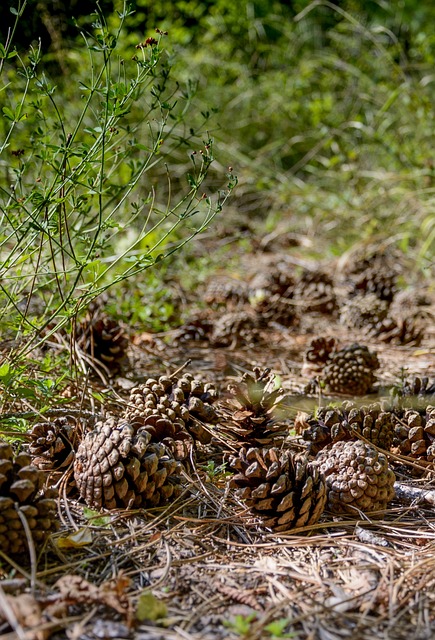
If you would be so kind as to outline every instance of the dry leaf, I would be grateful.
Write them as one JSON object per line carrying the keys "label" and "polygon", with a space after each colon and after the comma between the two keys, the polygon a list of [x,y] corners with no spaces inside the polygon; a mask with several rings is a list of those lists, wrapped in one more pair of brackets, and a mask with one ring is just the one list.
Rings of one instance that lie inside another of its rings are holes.
{"label": "dry leaf", "polygon": [[44,622],[40,605],[32,595],[28,594],[23,594],[16,596],[4,595],[5,603],[0,602],[0,620],[4,620],[9,623],[12,628],[14,628],[14,621],[9,614],[8,607],[18,623],[25,631],[26,640],[45,640],[49,638],[50,634],[49,630],[39,630],[36,628]]}
{"label": "dry leaf", "polygon": [[77,531],[65,537],[57,538],[56,543],[59,549],[64,549],[79,548],[91,544],[93,539],[92,532],[87,526],[86,528],[82,528]]}

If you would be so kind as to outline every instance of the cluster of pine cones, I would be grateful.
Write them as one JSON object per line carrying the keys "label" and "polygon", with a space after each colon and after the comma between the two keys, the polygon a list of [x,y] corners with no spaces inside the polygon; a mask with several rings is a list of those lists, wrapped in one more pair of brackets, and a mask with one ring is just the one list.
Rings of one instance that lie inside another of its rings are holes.
{"label": "cluster of pine cones", "polygon": [[428,303],[424,296],[419,296],[406,290],[399,291],[400,261],[397,256],[384,252],[375,252],[362,256],[356,255],[333,274],[317,265],[298,273],[293,266],[281,261],[257,273],[247,282],[226,278],[214,278],[208,285],[202,297],[207,307],[193,313],[174,335],[177,341],[195,340],[208,342],[214,347],[233,347],[258,342],[265,328],[282,327],[289,328],[301,326],[309,319],[320,314],[332,317],[350,329],[355,329],[372,339],[390,343],[418,345],[424,338],[427,320],[424,308]]}
{"label": "cluster of pine cones", "polygon": [[122,414],[109,416],[92,424],[65,417],[35,424],[31,432],[30,452],[14,454],[11,445],[0,443],[0,541],[4,552],[13,555],[25,553],[30,543],[40,547],[57,527],[55,492],[46,481],[46,470],[55,478],[55,470],[73,469],[74,482],[68,485],[89,507],[100,509],[148,509],[179,499],[188,489],[186,473],[200,456],[219,455],[232,473],[227,483],[235,498],[265,526],[279,532],[315,526],[325,509],[338,514],[384,511],[394,496],[395,473],[388,460],[390,450],[402,461],[411,460],[413,472],[423,474],[435,461],[435,382],[419,378],[405,380],[387,408],[378,403],[362,406],[344,401],[341,406],[321,408],[309,415],[300,413],[294,422],[289,420],[285,394],[270,369],[256,369],[230,384],[225,399],[219,399],[215,386],[186,373],[150,378],[133,389]]}

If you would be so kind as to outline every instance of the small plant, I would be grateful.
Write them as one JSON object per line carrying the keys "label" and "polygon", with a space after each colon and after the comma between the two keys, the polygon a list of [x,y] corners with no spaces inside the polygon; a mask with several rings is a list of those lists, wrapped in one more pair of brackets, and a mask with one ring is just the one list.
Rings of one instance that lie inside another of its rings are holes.
{"label": "small plant", "polygon": [[277,640],[283,638],[295,638],[296,634],[293,632],[285,632],[285,629],[289,626],[290,620],[287,618],[281,618],[264,626],[264,630],[270,635],[271,640]]}
{"label": "small plant", "polygon": [[[206,129],[207,114],[203,115],[202,128],[190,129],[186,120],[194,95],[192,82],[184,93],[174,79],[163,45],[164,32],[159,30],[129,50],[124,50],[121,35],[131,13],[125,4],[116,28],[109,27],[98,6],[91,28],[80,31],[88,63],[81,65],[80,80],[55,84],[40,68],[44,60],[42,48],[31,46],[26,56],[13,51],[10,38],[0,50],[0,64],[9,80],[0,87],[0,165],[7,178],[0,188],[0,324],[18,343],[11,357],[19,358],[69,324],[96,296],[113,285],[127,280],[156,265],[179,250],[192,238],[205,229],[221,210],[237,181],[231,173],[227,174],[225,189],[214,196],[204,194],[204,183],[214,158],[213,141]],[[14,30],[24,8],[25,2],[14,11],[16,18]],[[177,167],[177,181],[172,178],[169,169],[171,162]]]}
{"label": "small plant", "polygon": [[207,475],[209,480],[213,483],[217,483],[225,479],[232,474],[227,471],[227,463],[216,465],[215,461],[211,460],[206,464],[199,466]]}
{"label": "small plant", "polygon": [[225,619],[223,622],[224,626],[231,630],[234,633],[242,638],[249,638],[251,630],[252,623],[258,618],[258,614],[254,612],[245,616],[239,614],[230,620],[226,621]]}

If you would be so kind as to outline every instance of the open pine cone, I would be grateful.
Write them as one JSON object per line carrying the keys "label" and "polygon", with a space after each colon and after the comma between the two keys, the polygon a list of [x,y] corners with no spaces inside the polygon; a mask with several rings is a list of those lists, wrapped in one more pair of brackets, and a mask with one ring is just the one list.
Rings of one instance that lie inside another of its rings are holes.
{"label": "open pine cone", "polygon": [[84,427],[78,428],[76,420],[69,416],[63,416],[50,421],[37,423],[33,426],[30,432],[30,442],[29,451],[32,456],[32,463],[44,470],[64,469],[70,465],[74,458],[74,452],[78,445],[78,441],[80,434],[84,432]]}
{"label": "open pine cone", "polygon": [[110,509],[121,508],[154,507],[178,496],[181,491],[179,471],[179,465],[162,443],[151,443],[151,434],[142,428],[136,429],[124,420],[111,417],[102,422],[97,423],[94,429],[86,435],[78,448],[74,465],[74,477],[81,496],[90,507]]}
{"label": "open pine cone", "polygon": [[319,375],[325,366],[337,349],[337,342],[334,337],[318,336],[311,340],[304,355],[303,373],[306,375]]}
{"label": "open pine cone", "polygon": [[309,454],[316,455],[320,450],[333,443],[346,440],[356,440],[360,434],[375,446],[389,450],[393,442],[395,425],[393,414],[388,411],[384,411],[379,403],[374,403],[367,406],[358,407],[350,402],[344,402],[341,408],[321,408],[314,414],[309,415],[299,426],[303,439],[310,443]]}
{"label": "open pine cone", "polygon": [[258,341],[259,335],[260,321],[257,315],[253,309],[252,312],[240,311],[230,311],[223,314],[216,320],[210,338],[210,343],[216,347],[229,347],[233,348],[238,345],[254,343]]}
{"label": "open pine cone", "polygon": [[229,385],[228,389],[233,398],[220,406],[223,416],[219,429],[224,433],[235,439],[239,444],[243,443],[255,446],[275,445],[285,437],[287,430],[279,421],[282,410],[282,402],[285,396],[281,388],[275,388],[275,375],[267,368],[263,371],[257,367],[250,373],[244,373],[240,381]]}
{"label": "open pine cone", "polygon": [[395,475],[389,466],[386,456],[371,445],[361,441],[351,442],[340,441],[334,444],[329,448],[321,450],[315,461],[326,480],[328,493],[328,509],[335,513],[352,513],[356,515],[358,511],[367,512],[384,510],[395,494],[394,489]]}
{"label": "open pine cone", "polygon": [[22,518],[26,520],[36,547],[41,547],[46,541],[50,534],[56,530],[58,523],[56,509],[56,501],[57,491],[53,488],[44,488],[45,474],[35,466],[31,464],[31,457],[23,452],[14,456],[12,448],[9,444],[0,441],[0,547],[3,552],[9,555],[28,554],[28,544]]}
{"label": "open pine cone", "polygon": [[300,276],[294,288],[294,297],[300,304],[302,312],[309,313],[315,312],[326,314],[331,314],[335,312],[338,306],[335,292],[333,279],[325,272],[321,271],[312,271],[306,270]]}
{"label": "open pine cone", "polygon": [[435,406],[428,405],[424,411],[420,411],[415,409],[407,409],[400,413],[396,416],[395,433],[395,444],[399,453],[413,458],[427,466],[428,462],[432,467],[435,460]]}
{"label": "open pine cone", "polygon": [[248,302],[250,291],[249,287],[243,282],[233,279],[225,278],[227,279],[213,279],[208,285],[204,295],[204,300],[208,306],[215,308],[223,307],[234,308],[240,307]]}
{"label": "open pine cone", "polygon": [[267,269],[256,273],[250,283],[250,288],[253,293],[262,291],[264,292],[268,292],[272,295],[276,295],[289,299],[293,297],[293,290],[295,283],[293,271],[288,265],[282,264],[276,264]]}
{"label": "open pine cone", "polygon": [[116,320],[109,318],[106,314],[102,313],[94,316],[90,314],[78,327],[76,336],[77,342],[80,347],[85,353],[89,354],[92,359],[100,362],[109,369],[117,369],[122,361],[126,356],[126,349],[128,345],[128,339],[125,333]]}
{"label": "open pine cone", "polygon": [[[178,448],[177,459],[181,459],[179,444],[175,445],[174,441],[187,443],[197,440],[205,444],[211,441],[211,434],[204,428],[203,423],[216,423],[219,418],[212,404],[216,399],[218,395],[213,384],[203,382],[194,378],[191,374],[185,373],[181,378],[162,376],[158,379],[150,378],[143,384],[132,389],[130,393],[129,406],[123,415],[126,420],[140,425],[150,433],[152,441],[157,442],[163,441],[174,453]],[[172,445],[169,440],[173,441]]]}
{"label": "open pine cone", "polygon": [[278,531],[286,531],[296,528],[315,524],[323,512],[326,501],[326,487],[324,479],[313,464],[305,461],[298,461],[288,452],[281,452],[275,448],[266,449],[252,448],[247,450],[242,448],[237,456],[232,456],[229,461],[230,466],[238,472],[230,481],[230,487],[237,489],[237,494],[255,514],[261,516],[264,525]]}
{"label": "open pine cone", "polygon": [[376,353],[372,352],[365,346],[355,343],[335,352],[327,363],[322,373],[322,378],[329,391],[339,393],[357,396],[369,393],[376,379],[374,372],[379,368],[379,362]]}
{"label": "open pine cone", "polygon": [[271,321],[286,327],[295,326],[299,321],[299,317],[297,313],[297,308],[291,298],[285,297],[262,290],[257,290],[250,298],[251,305],[257,314],[258,321],[261,326],[268,327]]}

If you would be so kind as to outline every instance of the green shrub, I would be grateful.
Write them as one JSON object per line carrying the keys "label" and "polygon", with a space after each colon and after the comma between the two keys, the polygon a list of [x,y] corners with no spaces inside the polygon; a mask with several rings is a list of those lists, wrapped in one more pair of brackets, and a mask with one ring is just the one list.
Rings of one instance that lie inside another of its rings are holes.
{"label": "green shrub", "polygon": [[21,355],[66,324],[97,295],[112,285],[136,276],[172,254],[208,226],[224,204],[236,182],[233,176],[222,171],[215,197],[205,193],[207,173],[214,159],[213,141],[207,131],[208,113],[190,119],[190,109],[194,94],[194,83],[187,83],[185,90],[173,77],[171,66],[163,44],[164,32],[152,33],[126,49],[121,37],[130,14],[125,8],[119,15],[116,29],[109,28],[102,13],[95,14],[91,30],[82,30],[82,48],[71,50],[67,62],[72,76],[51,80],[42,70],[44,56],[40,48],[32,46],[26,56],[14,55],[9,41],[0,51],[4,82],[0,92],[0,167],[4,178],[0,185],[0,321],[2,329],[22,341]]}

